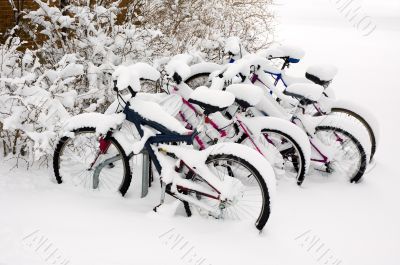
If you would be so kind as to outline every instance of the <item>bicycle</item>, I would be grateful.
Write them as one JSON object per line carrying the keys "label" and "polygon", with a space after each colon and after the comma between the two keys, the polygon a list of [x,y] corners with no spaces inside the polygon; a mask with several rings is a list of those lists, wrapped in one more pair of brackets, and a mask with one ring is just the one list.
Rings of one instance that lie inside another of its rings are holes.
{"label": "bicycle", "polygon": [[[257,152],[248,147],[232,143],[221,143],[200,151],[194,150],[191,146],[195,137],[198,133],[196,129],[192,130],[186,129],[157,103],[140,99],[140,78],[155,80],[159,78],[159,72],[147,64],[139,63],[129,67],[119,67],[114,73],[114,90],[123,110],[112,115],[96,113],[81,114],[73,117],[66,124],[67,132],[60,140],[55,150],[53,163],[56,180],[59,184],[66,182],[92,189],[110,189],[125,194],[131,181],[130,158],[143,152],[147,152],[160,178],[161,192],[160,204],[154,208],[155,212],[164,204],[166,193],[183,202],[186,213],[189,217],[196,208],[200,214],[222,219],[253,219],[257,229],[261,231],[267,222],[270,215],[270,206],[275,180],[273,170]],[[136,129],[140,139],[133,142],[120,128],[125,121],[132,123]],[[124,90],[130,91],[130,99],[120,93]],[[110,175],[115,180],[112,186],[106,177]],[[74,178],[80,177],[84,180],[75,182]]]}
{"label": "bicycle", "polygon": [[[197,148],[201,150],[218,142],[222,142],[226,141],[244,144],[253,148],[267,159],[274,168],[276,175],[284,175],[287,177],[296,179],[298,185],[302,184],[307,173],[310,162],[311,147],[307,137],[303,131],[288,121],[271,117],[253,117],[250,108],[257,104],[258,100],[262,97],[262,92],[259,88],[252,85],[247,85],[245,94],[238,93],[243,85],[233,85],[227,88],[226,91],[220,91],[199,87],[193,90],[184,83],[177,72],[170,72],[164,90],[169,94],[178,94],[182,99],[183,104],[176,116],[187,128],[195,128],[199,123],[203,122],[207,125],[207,129],[203,130],[202,134],[195,137],[195,141]],[[225,106],[214,106],[206,99],[218,96],[218,94],[225,98],[232,98],[226,102]]]}
{"label": "bicycle", "polygon": [[[294,109],[292,113],[288,117],[288,110],[284,108],[277,102],[275,94],[267,93],[255,107],[253,113],[257,116],[271,115],[283,119],[289,120],[297,125],[305,131],[309,137],[312,148],[312,153],[311,160],[317,165],[316,168],[330,174],[336,170],[348,175],[350,182],[358,182],[364,174],[368,160],[370,147],[367,132],[361,125],[351,124],[343,118],[332,116],[312,116],[306,113],[305,111],[309,105],[318,103],[324,91],[324,87],[314,84],[295,84],[288,87],[282,95],[279,95],[278,99],[284,100],[293,105]],[[225,89],[226,85],[232,82],[243,83],[253,84],[252,75],[257,74],[262,75],[266,69],[270,69],[271,66],[266,59],[255,55],[247,55],[247,56],[226,67],[224,70],[215,75],[213,80],[214,88]],[[257,83],[261,87],[268,88],[264,83]]]}
{"label": "bicycle", "polygon": [[[283,61],[281,68],[274,71],[265,71],[274,78],[274,87],[280,84],[284,85],[284,89],[291,84],[300,82],[305,83],[314,83],[323,86],[325,89],[323,96],[325,97],[325,105],[328,105],[323,109],[314,106],[314,115],[345,115],[352,118],[361,124],[367,129],[371,143],[370,161],[372,161],[377,148],[379,137],[379,126],[375,117],[366,109],[350,101],[336,99],[333,89],[330,85],[337,72],[332,65],[313,65],[308,68],[305,74],[305,78],[293,77],[288,75],[285,71],[285,69],[289,68],[292,63],[298,63],[301,58],[292,58],[290,54],[283,53],[278,56],[270,55],[266,57],[270,60],[274,60],[278,59]],[[320,73],[330,73],[327,75],[323,75]],[[320,71],[317,70],[319,67]]]}
{"label": "bicycle", "polygon": [[[371,143],[369,162],[372,162],[377,148],[379,137],[379,125],[376,119],[372,113],[366,109],[350,101],[336,99],[334,92],[331,86],[334,74],[327,78],[314,73],[306,72],[304,77],[295,77],[287,75],[285,69],[290,67],[292,63],[299,63],[304,55],[304,51],[296,47],[289,47],[283,46],[278,49],[272,49],[261,52],[260,55],[269,60],[282,60],[281,68],[279,69],[271,65],[264,71],[273,78],[273,82],[269,82],[265,78],[261,81],[259,77],[261,74],[251,77],[253,83],[260,82],[270,90],[274,90],[271,94],[280,92],[281,90],[274,88],[281,83],[285,89],[288,85],[298,83],[313,83],[321,85],[325,88],[322,99],[318,100],[321,107],[323,100],[325,108],[317,108],[313,105],[308,110],[313,110],[313,115],[317,116],[330,115],[344,116],[353,120],[361,124],[368,132]],[[203,85],[210,81],[208,76],[215,71],[222,70],[225,66],[208,63],[200,63],[191,66],[193,74],[189,76],[184,80],[189,86],[194,86]],[[229,54],[228,62],[232,63],[242,57],[235,54]],[[331,66],[326,67],[331,68]]]}

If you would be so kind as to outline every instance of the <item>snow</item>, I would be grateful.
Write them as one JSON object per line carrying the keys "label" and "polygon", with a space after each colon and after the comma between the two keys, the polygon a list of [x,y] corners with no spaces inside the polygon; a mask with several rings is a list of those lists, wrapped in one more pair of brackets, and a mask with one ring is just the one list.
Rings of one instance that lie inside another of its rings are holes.
{"label": "snow", "polygon": [[379,146],[380,136],[380,126],[375,114],[371,112],[371,111],[364,107],[351,101],[342,99],[337,99],[332,102],[332,103],[330,107],[333,108],[344,108],[352,111],[364,118],[366,121],[370,126],[374,133],[376,139],[376,143],[378,147]]}
{"label": "snow", "polygon": [[240,38],[233,36],[228,38],[227,38],[225,42],[224,51],[225,53],[229,53],[229,52],[233,54],[233,55],[237,55],[241,53],[241,43]]}
{"label": "snow", "polygon": [[226,80],[230,80],[237,76],[239,73],[247,77],[250,73],[250,67],[251,65],[249,61],[244,59],[240,59],[238,60],[237,60],[233,63],[226,65],[226,68],[223,74],[223,76],[225,79]]}
{"label": "snow", "polygon": [[77,93],[75,90],[70,90],[72,91],[65,92],[61,94],[57,95],[57,97],[60,97],[60,101],[64,106],[68,108],[72,108],[74,106],[75,100],[78,94]]}
{"label": "snow", "polygon": [[[223,72],[223,76],[225,80],[229,81],[235,78],[239,78],[236,75],[241,74],[247,77],[251,76],[250,75],[250,70],[260,67],[260,69],[273,73],[281,73],[281,71],[274,66],[265,58],[260,55],[256,54],[245,54],[242,58],[237,60],[233,63],[230,63],[223,66],[220,71],[216,71],[216,73]],[[214,83],[214,78],[213,81]]]}
{"label": "snow", "polygon": [[150,137],[156,136],[157,132],[153,129],[149,127],[145,126],[141,126],[141,128],[143,131],[143,135],[140,139],[139,141],[136,141],[132,143],[129,143],[129,145],[132,145],[132,150],[133,154],[139,154],[144,148],[146,143]]}
{"label": "snow", "polygon": [[[161,97],[158,101],[154,101],[162,107],[165,112],[172,116],[176,116],[178,112],[179,112],[181,108],[183,103],[181,97],[177,95],[172,94],[172,95],[161,94],[160,93]],[[140,93],[137,98],[141,99],[141,97]]]}
{"label": "snow", "polygon": [[279,73],[282,71],[281,70],[276,68],[269,60],[262,56],[255,54],[248,54],[244,56],[242,60],[247,61],[247,64],[251,66],[249,67],[256,67],[256,68],[260,67],[263,71],[267,71],[271,73]]}
{"label": "snow", "polygon": [[[185,162],[190,168],[194,168],[202,176],[203,176],[208,183],[215,184],[210,180],[208,178],[213,175],[205,165],[205,161],[209,155],[226,154],[231,154],[250,162],[262,175],[267,185],[267,187],[271,197],[271,203],[274,199],[276,182],[275,181],[275,175],[273,169],[265,160],[263,156],[253,149],[236,143],[218,143],[218,144],[211,146],[204,150],[200,151],[195,150],[191,147],[166,145],[160,145],[161,148],[173,153],[179,158],[185,161]],[[223,185],[218,188],[218,183],[215,187],[223,193],[224,192],[230,195],[230,191],[225,189]]]}
{"label": "snow", "polygon": [[40,133],[36,132],[28,132],[27,134],[30,139],[34,141],[34,145],[35,155],[36,157],[40,157],[40,156],[53,151],[53,147],[50,143],[50,139],[54,138],[56,135],[56,133],[52,131],[45,131]]}
{"label": "snow", "polygon": [[172,116],[165,111],[160,105],[154,102],[150,101],[143,100],[138,98],[132,98],[129,102],[131,103],[130,108],[135,111],[144,118],[148,120],[156,122],[162,125],[168,129],[179,134],[186,135],[193,132],[184,128],[182,124]]}
{"label": "snow", "polygon": [[248,103],[252,106],[254,106],[258,104],[258,103],[264,95],[262,88],[256,86],[251,84],[231,84],[233,85],[229,85],[226,89],[226,91],[231,92],[237,99],[242,100]]}
{"label": "snow", "polygon": [[244,146],[233,143],[219,143],[210,147],[205,150],[209,155],[224,154],[231,154],[239,157],[247,161],[253,165],[259,172],[263,177],[267,185],[268,191],[270,195],[272,204],[273,206],[275,196],[276,188],[276,180],[274,172],[271,166],[267,163],[265,163],[265,159],[258,152],[251,148],[242,148]]}
{"label": "snow", "polygon": [[193,91],[193,89],[189,87],[186,83],[182,82],[178,85],[172,86],[169,87],[169,93],[173,94],[177,94],[182,96],[183,98],[188,99]]}
{"label": "snow", "polygon": [[[233,121],[229,119],[228,119],[220,112],[216,112],[208,115],[209,118],[217,124],[218,124],[219,128],[223,128],[227,127],[233,123]],[[213,127],[214,131],[216,130]]]}
{"label": "snow", "polygon": [[116,70],[114,71],[113,76],[114,79],[117,80],[117,86],[119,90],[126,89],[129,85],[135,92],[139,92],[141,88],[140,79],[146,79],[154,81],[158,80],[160,77],[160,73],[156,69],[149,65],[145,63],[136,63],[128,66],[122,65],[118,66]]}
{"label": "snow", "polygon": [[306,72],[317,77],[321,80],[325,81],[329,81],[333,79],[336,75],[338,71],[337,67],[327,64],[318,64],[316,65],[312,65],[308,67]]}
{"label": "snow", "polygon": [[198,74],[205,73],[211,73],[218,70],[222,70],[223,66],[215,63],[209,62],[202,62],[200,63],[194,64],[190,66],[190,76],[194,76]]}
{"label": "snow", "polygon": [[310,84],[298,83],[297,84],[293,84],[289,86],[286,88],[286,92],[287,92],[301,96],[305,98],[307,98],[313,101],[318,101],[321,97],[324,90],[322,86],[314,84]]}
{"label": "snow", "polygon": [[[335,264],[399,265],[400,226],[399,194],[398,139],[397,105],[400,94],[397,85],[400,40],[399,1],[387,0],[384,5],[377,1],[363,1],[360,7],[378,26],[370,36],[363,37],[336,8],[333,1],[296,0],[279,0],[277,8],[277,15],[281,22],[277,29],[276,40],[285,43],[296,43],[308,51],[301,63],[291,66],[289,74],[295,76],[303,76],[308,66],[322,60],[336,65],[341,73],[333,80],[337,98],[351,100],[374,114],[379,119],[381,135],[374,168],[368,170],[361,183],[352,185],[338,175],[328,176],[312,171],[300,189],[291,180],[279,179],[273,211],[266,230],[261,235],[245,224],[197,217],[185,218],[181,207],[173,217],[151,212],[152,208],[159,203],[159,186],[154,181],[148,197],[140,199],[140,171],[134,171],[134,183],[125,198],[101,193],[76,190],[64,185],[56,185],[52,168],[12,168],[14,164],[0,157],[0,264],[46,264],[35,244],[29,246],[24,238],[36,231],[59,249],[59,253],[74,265],[87,264],[191,264],[195,261],[182,256],[188,251],[197,258],[205,258],[204,264],[324,264]],[[377,75],[376,69],[385,69],[384,78]],[[322,251],[328,251],[324,257],[318,261]],[[176,202],[167,196],[168,202]]]}
{"label": "snow", "polygon": [[125,114],[121,113],[115,114],[109,114],[107,115],[99,113],[84,113],[72,117],[66,120],[63,124],[63,128],[64,132],[72,131],[79,128],[86,127],[91,127],[96,128],[96,134],[105,134],[111,129],[116,129],[125,119]]}
{"label": "snow", "polygon": [[259,110],[263,112],[264,112],[264,114],[272,117],[276,117],[287,120],[291,120],[290,119],[292,115],[287,112],[272,96],[263,96],[260,101],[255,107]]}
{"label": "snow", "polygon": [[[282,104],[289,104],[289,106],[293,106],[297,105],[298,101],[292,97],[288,96],[282,93],[285,91],[281,89],[276,87],[273,80],[269,74],[262,71],[258,71],[257,74],[257,80],[254,84],[260,87],[264,90],[266,90],[266,86],[274,95],[278,96],[276,97],[282,100]],[[271,95],[269,94],[265,96],[271,97]]]}
{"label": "snow", "polygon": [[269,129],[278,130],[285,133],[293,138],[299,145],[303,152],[306,163],[305,167],[307,172],[310,164],[311,150],[310,142],[308,137],[304,131],[299,127],[288,121],[280,118],[272,117],[254,117],[248,118],[242,117],[241,120],[250,128],[253,133],[260,132],[264,129]]}
{"label": "snow", "polygon": [[266,49],[260,51],[257,53],[265,58],[274,57],[289,57],[295,59],[301,59],[305,56],[305,52],[301,47],[293,45],[289,45],[285,44],[287,45],[282,45],[277,47]]}
{"label": "snow", "polygon": [[353,136],[359,141],[363,148],[367,156],[368,162],[371,152],[371,144],[367,130],[364,127],[357,123],[355,123],[350,119],[346,119],[342,117],[332,116],[331,114],[326,116],[314,117],[310,117],[306,120],[312,119],[312,123],[316,126],[330,126],[342,129],[349,133]]}
{"label": "snow", "polygon": [[210,89],[204,86],[203,86],[196,88],[190,95],[190,99],[191,99],[207,104],[218,107],[221,109],[225,108],[233,104],[235,99],[235,97],[232,93],[225,91]]}
{"label": "snow", "polygon": [[[136,94],[135,98],[147,101],[151,101],[156,103],[162,107],[164,111],[171,115],[171,116],[175,116],[180,109],[182,105],[182,101],[180,96],[176,94],[172,94],[160,93],[156,94],[140,92]],[[118,98],[105,110],[104,114],[110,114],[114,113],[118,110],[122,111]],[[133,97],[129,94],[122,96],[125,101],[128,101]]]}
{"label": "snow", "polygon": [[284,56],[287,56],[291,58],[297,59],[301,59],[304,57],[305,53],[305,52],[301,47],[292,45],[283,45],[278,48],[283,51]]}
{"label": "snow", "polygon": [[[282,79],[284,83],[288,86],[299,83],[314,84],[312,81],[303,76],[295,76],[289,75],[285,73],[282,73]],[[304,73],[303,74],[304,76]]]}
{"label": "snow", "polygon": [[62,78],[66,78],[79,75],[83,75],[84,74],[83,65],[79,64],[71,63],[72,64],[68,64],[59,74],[60,77]]}
{"label": "snow", "polygon": [[166,66],[166,70],[168,75],[172,77],[174,74],[175,73],[176,73],[184,80],[189,77],[191,73],[190,70],[191,70],[189,66],[186,62],[187,61],[176,59],[172,59]]}

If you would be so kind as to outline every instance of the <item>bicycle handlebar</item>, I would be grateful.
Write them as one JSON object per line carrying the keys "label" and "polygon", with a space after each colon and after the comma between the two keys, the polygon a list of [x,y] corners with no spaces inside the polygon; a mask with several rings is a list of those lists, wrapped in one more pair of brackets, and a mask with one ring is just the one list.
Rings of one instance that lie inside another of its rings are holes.
{"label": "bicycle handlebar", "polygon": [[281,70],[284,70],[285,68],[289,68],[290,64],[290,57],[288,56],[272,57],[271,56],[266,58],[269,60],[280,59],[284,60],[284,62],[281,68]]}

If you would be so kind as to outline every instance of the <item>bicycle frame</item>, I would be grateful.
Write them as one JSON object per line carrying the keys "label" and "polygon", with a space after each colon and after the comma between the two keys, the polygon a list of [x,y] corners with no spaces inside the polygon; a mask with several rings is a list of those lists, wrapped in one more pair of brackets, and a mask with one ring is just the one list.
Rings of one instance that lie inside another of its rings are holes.
{"label": "bicycle frame", "polygon": [[[141,137],[144,144],[142,149],[147,151],[158,173],[161,177],[162,192],[160,205],[164,202],[165,192],[180,200],[191,203],[206,210],[213,216],[218,217],[221,213],[220,209],[217,210],[185,194],[188,192],[194,192],[197,194],[223,202],[233,200],[237,194],[238,180],[230,178],[223,183],[209,170],[204,161],[199,161],[195,159],[186,160],[184,156],[189,153],[194,157],[199,155],[196,150],[190,149],[186,149],[182,153],[183,147],[169,144],[174,143],[181,142],[192,145],[194,137],[198,134],[196,130],[187,135],[181,135],[171,131],[159,123],[144,118],[130,107],[130,103],[126,102],[123,112],[126,116],[126,120],[134,124]],[[177,160],[177,163],[172,164],[173,169],[168,171],[173,176],[168,176],[166,181],[162,174],[163,166],[165,162],[160,161],[161,156],[166,156]],[[117,155],[108,159],[97,165],[95,170],[99,173],[105,166],[122,158]],[[192,172],[205,183],[209,186],[209,189],[190,180],[181,175],[187,176]],[[159,132],[158,134],[145,135],[149,127]],[[184,167],[188,169],[188,173],[182,173]],[[130,158],[136,153],[132,152],[128,157]],[[236,187],[235,191],[231,191],[232,187]],[[167,185],[171,185],[167,191]],[[159,148],[154,148],[156,144]],[[112,133],[110,130],[110,137]]]}
{"label": "bicycle frame", "polygon": [[[241,118],[239,114],[235,114],[232,118],[233,124],[236,124],[241,130],[241,132],[249,138],[255,150],[265,157],[267,156],[262,151],[260,145]],[[209,117],[204,115],[204,123],[210,124],[213,129],[219,133],[221,139],[228,137],[227,131],[219,127],[216,122]],[[202,116],[203,114],[196,110],[195,106],[188,101],[182,97],[183,104],[187,106],[191,111],[193,111],[196,116]],[[202,139],[197,135],[194,138],[201,150],[205,150],[206,146]],[[184,113],[180,110],[179,115],[183,122],[192,127],[192,126],[187,119]],[[266,135],[264,135],[267,141],[272,144]]]}
{"label": "bicycle frame", "polygon": [[[131,103],[127,102],[123,112],[126,115],[126,119],[134,124],[139,133],[141,137],[144,137],[144,132],[142,126],[146,125],[162,133],[155,136],[149,137],[144,146],[155,166],[158,173],[161,174],[162,167],[151,145],[156,144],[162,143],[183,142],[189,144],[193,144],[193,139],[197,133],[195,130],[192,135],[180,135],[172,132],[160,124],[152,121],[146,120],[143,118],[136,112],[129,108]],[[133,154],[128,155],[132,156]]]}
{"label": "bicycle frame", "polygon": [[[301,127],[306,131],[309,136],[310,143],[312,148],[318,156],[318,157],[311,158],[311,161],[327,164],[331,161],[332,157],[331,151],[330,151],[329,147],[325,145],[320,141],[314,137],[313,138],[314,132],[309,128],[313,128],[310,121],[310,118],[298,111],[293,115],[292,122]],[[282,73],[274,73],[265,71],[265,73],[269,74],[275,79],[274,86],[276,86],[280,80],[287,88],[287,86],[282,77]],[[250,79],[252,83],[259,82],[264,86],[268,88],[266,84],[260,80],[257,74],[253,73],[252,77]],[[321,111],[314,103],[313,105],[317,111]],[[340,137],[337,135],[339,141],[341,141]],[[270,90],[270,94],[272,95],[272,90]]]}

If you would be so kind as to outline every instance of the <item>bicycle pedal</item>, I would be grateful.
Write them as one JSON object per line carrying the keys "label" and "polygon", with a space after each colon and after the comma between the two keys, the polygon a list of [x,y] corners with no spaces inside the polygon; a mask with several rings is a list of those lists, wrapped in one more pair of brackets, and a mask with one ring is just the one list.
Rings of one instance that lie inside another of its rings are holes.
{"label": "bicycle pedal", "polygon": [[159,204],[152,209],[154,210],[152,211],[157,212],[157,208],[161,206],[163,204],[161,203]]}
{"label": "bicycle pedal", "polygon": [[153,211],[157,212],[157,213],[162,215],[171,217],[175,215],[179,206],[180,204],[181,206],[181,201],[179,200],[177,200],[170,203],[164,203],[160,204],[153,208]]}
{"label": "bicycle pedal", "polygon": [[325,173],[329,173],[326,169],[314,168],[314,170]]}
{"label": "bicycle pedal", "polygon": [[330,172],[327,171],[325,167],[324,169],[322,168],[318,168],[314,167],[313,170],[319,172],[321,172],[323,177],[324,175],[325,177],[329,176]]}

